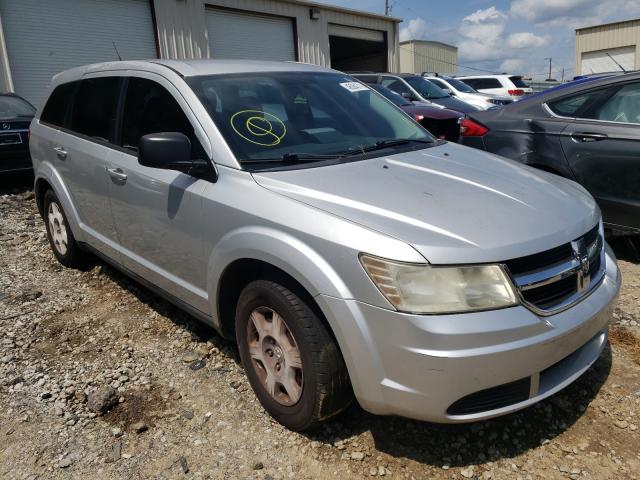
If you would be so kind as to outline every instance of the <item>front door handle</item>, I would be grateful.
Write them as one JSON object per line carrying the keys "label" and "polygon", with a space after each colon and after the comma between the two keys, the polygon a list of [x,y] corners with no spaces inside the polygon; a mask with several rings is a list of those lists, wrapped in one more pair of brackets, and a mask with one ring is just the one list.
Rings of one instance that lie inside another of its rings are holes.
{"label": "front door handle", "polygon": [[601,141],[606,139],[609,137],[605,134],[594,133],[586,132],[575,132],[570,135],[574,140],[581,143]]}
{"label": "front door handle", "polygon": [[56,152],[57,157],[61,160],[65,160],[67,158],[68,154],[68,153],[64,148],[60,146],[57,146],[52,149]]}
{"label": "front door handle", "polygon": [[119,182],[119,183],[123,183],[127,181],[127,176],[123,171],[122,169],[118,168],[108,168],[107,171],[111,178]]}

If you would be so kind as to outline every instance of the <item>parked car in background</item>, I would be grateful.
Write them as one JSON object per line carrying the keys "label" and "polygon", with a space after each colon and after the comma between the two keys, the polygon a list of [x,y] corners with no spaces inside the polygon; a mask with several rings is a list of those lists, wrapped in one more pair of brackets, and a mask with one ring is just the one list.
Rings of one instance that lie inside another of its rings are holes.
{"label": "parked car in background", "polygon": [[105,63],[72,69],[55,76],[44,109],[32,123],[30,145],[36,176],[36,198],[54,255],[66,267],[82,266],[85,252],[94,252],[236,342],[249,382],[265,410],[289,429],[305,430],[342,411],[355,397],[368,412],[448,423],[473,422],[525,408],[571,384],[598,359],[607,342],[608,324],[621,280],[615,257],[604,240],[600,213],[591,195],[574,182],[450,142],[439,141],[382,96],[341,72],[301,63],[216,60],[198,61],[155,60]]}
{"label": "parked car in background", "polygon": [[458,112],[436,105],[424,103],[412,103],[397,93],[379,84],[366,84],[375,90],[411,116],[437,138],[444,139],[455,142],[458,140],[460,131],[459,124],[464,115]]}
{"label": "parked car in background", "polygon": [[353,74],[354,77],[365,83],[379,84],[388,88],[398,93],[411,102],[428,103],[432,103],[462,113],[469,113],[479,111],[480,109],[452,96],[424,78],[420,75],[410,74],[398,74],[384,73],[382,74]]}
{"label": "parked car in background", "polygon": [[514,100],[509,96],[504,96],[481,93],[477,91],[470,86],[455,78],[446,76],[432,76],[423,74],[424,77],[449,94],[474,106],[481,110],[487,110],[491,108],[495,108],[512,103]]}
{"label": "parked car in background", "polygon": [[578,82],[537,94],[496,111],[476,112],[463,121],[461,143],[494,153],[573,179],[582,185],[594,196],[601,207],[606,225],[614,230],[640,233],[640,74],[636,73]]}
{"label": "parked car in background", "polygon": [[33,170],[29,154],[28,135],[29,126],[35,114],[35,108],[23,98],[11,93],[0,94],[0,174]]}
{"label": "parked car in background", "polygon": [[526,95],[533,93],[533,89],[528,86],[521,76],[513,75],[483,75],[481,76],[461,76],[456,78],[470,86],[479,92],[493,95],[508,96],[515,100],[520,100]]}

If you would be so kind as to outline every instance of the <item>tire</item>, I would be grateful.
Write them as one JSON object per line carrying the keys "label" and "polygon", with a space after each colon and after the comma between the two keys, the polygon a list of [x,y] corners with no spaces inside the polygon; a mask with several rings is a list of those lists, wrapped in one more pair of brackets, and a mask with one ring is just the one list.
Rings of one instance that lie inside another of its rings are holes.
{"label": "tire", "polygon": [[74,237],[69,225],[66,215],[55,193],[50,189],[45,192],[43,199],[43,216],[50,245],[57,260],[66,267],[71,268],[81,269],[87,265],[87,256],[80,248]]}
{"label": "tire", "polygon": [[289,289],[273,281],[259,280],[250,283],[241,292],[236,310],[236,335],[241,359],[251,385],[257,397],[267,412],[279,423],[294,431],[308,430],[324,420],[338,413],[348,406],[352,399],[353,395],[345,363],[335,342],[322,321],[303,300]]}

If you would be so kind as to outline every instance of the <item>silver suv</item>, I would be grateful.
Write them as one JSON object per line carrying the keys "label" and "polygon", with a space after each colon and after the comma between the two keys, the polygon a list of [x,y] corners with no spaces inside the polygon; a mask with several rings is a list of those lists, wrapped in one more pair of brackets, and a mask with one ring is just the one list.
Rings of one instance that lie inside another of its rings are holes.
{"label": "silver suv", "polygon": [[607,340],[607,323],[621,282],[616,260],[604,240],[600,213],[592,197],[577,183],[482,152],[436,139],[386,99],[343,73],[305,64],[234,61],[151,61],[106,63],[69,70],[54,77],[46,104],[31,124],[30,148],[35,171],[37,200],[55,257],[65,266],[79,267],[91,251],[237,342],[250,383],[265,409],[285,427],[304,430],[344,409],[354,396],[364,409],[377,414],[394,414],[437,422],[467,422],[513,412],[545,398],[574,381],[598,358]]}

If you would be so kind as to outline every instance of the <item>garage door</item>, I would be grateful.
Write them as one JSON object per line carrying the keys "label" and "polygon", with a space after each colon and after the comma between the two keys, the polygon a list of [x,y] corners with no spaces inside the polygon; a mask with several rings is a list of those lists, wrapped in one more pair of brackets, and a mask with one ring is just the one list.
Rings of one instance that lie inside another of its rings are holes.
{"label": "garage door", "polygon": [[52,76],[65,69],[91,63],[117,60],[116,48],[123,60],[151,58],[157,58],[153,24],[149,0],[60,0],[44,2],[40,0],[0,0],[0,13],[15,91],[36,105],[40,105]]}
{"label": "garage door", "polygon": [[[625,47],[593,52],[587,52],[582,54],[581,63],[581,73],[586,74],[617,71],[620,71],[620,67],[616,63],[620,64],[625,70],[630,71],[635,69],[635,45],[629,47]],[[611,56],[610,58],[607,54]]]}
{"label": "garage door", "polygon": [[293,19],[285,17],[269,16],[239,12],[214,9],[207,9],[207,26],[211,57],[214,58],[295,61],[297,57],[295,53]]}

